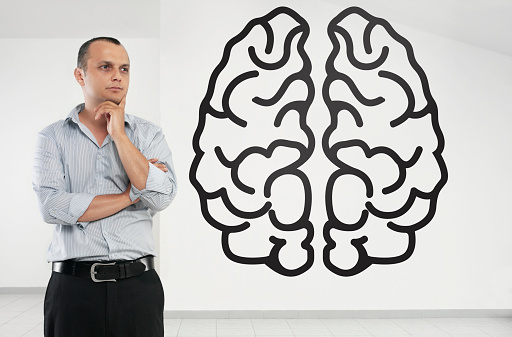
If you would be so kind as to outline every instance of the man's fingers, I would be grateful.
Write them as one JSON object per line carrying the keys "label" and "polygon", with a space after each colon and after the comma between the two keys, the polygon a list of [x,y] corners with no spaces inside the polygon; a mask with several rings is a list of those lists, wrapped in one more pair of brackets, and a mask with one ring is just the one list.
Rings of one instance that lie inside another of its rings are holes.
{"label": "man's fingers", "polygon": [[169,171],[165,165],[166,164],[158,163],[158,158],[154,158],[147,160],[156,167],[164,172],[165,172]]}
{"label": "man's fingers", "polygon": [[119,105],[111,101],[105,101],[99,104],[95,107],[94,112],[96,113],[95,118],[95,120],[99,119],[102,114],[106,114],[107,112],[111,112],[116,109],[121,108],[124,110],[124,108],[126,100],[126,96],[125,95],[119,104]]}
{"label": "man's fingers", "polygon": [[168,170],[166,166],[162,164],[159,164],[157,167],[164,172],[167,172]]}
{"label": "man's fingers", "polygon": [[96,112],[102,108],[106,106],[113,105],[111,106],[116,106],[116,104],[110,101],[105,101],[101,103],[96,106],[94,110]]}
{"label": "man's fingers", "polygon": [[158,163],[154,164],[156,167],[164,172],[167,172],[168,170],[166,166],[163,164]]}
{"label": "man's fingers", "polygon": [[101,116],[102,115],[109,113],[113,110],[112,107],[107,104],[103,104],[107,102],[103,102],[94,109],[95,113],[95,120],[99,119]]}

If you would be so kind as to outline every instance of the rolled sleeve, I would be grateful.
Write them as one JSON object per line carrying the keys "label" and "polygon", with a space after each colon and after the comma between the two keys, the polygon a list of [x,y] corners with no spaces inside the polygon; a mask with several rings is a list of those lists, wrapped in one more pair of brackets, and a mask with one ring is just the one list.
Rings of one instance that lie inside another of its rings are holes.
{"label": "rolled sleeve", "polygon": [[148,178],[146,184],[146,190],[165,194],[169,194],[172,189],[172,185],[165,172],[162,171],[155,166],[151,164],[149,168]]}
{"label": "rolled sleeve", "polygon": [[85,212],[96,195],[84,193],[71,193],[66,191],[65,186],[64,170],[57,145],[52,138],[40,133],[38,139],[34,163],[33,178],[33,188],[38,198],[40,210],[44,221],[51,224],[74,225],[79,224],[83,226],[88,223],[78,223],[78,220]]}
{"label": "rolled sleeve", "polygon": [[54,224],[73,225],[78,224],[83,227],[87,226],[88,222],[78,222],[78,220],[85,212],[94,198],[96,196],[89,194],[77,194],[53,191],[47,188],[42,188],[35,191],[41,196],[39,205],[44,221],[48,223]]}
{"label": "rolled sleeve", "polygon": [[145,189],[139,191],[133,184],[130,191],[130,197],[132,201],[140,198],[144,205],[156,211],[160,211],[166,208],[171,203],[175,196],[176,192],[176,184],[172,167],[172,165],[167,173],[162,171],[152,164],[149,164],[149,171]]}

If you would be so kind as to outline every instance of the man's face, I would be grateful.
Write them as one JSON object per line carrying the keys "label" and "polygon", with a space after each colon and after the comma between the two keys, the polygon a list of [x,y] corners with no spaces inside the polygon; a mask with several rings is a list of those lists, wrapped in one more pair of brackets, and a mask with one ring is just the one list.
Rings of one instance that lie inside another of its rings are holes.
{"label": "man's face", "polygon": [[129,84],[129,60],[128,55],[123,46],[100,40],[92,43],[89,48],[86,71],[81,70],[82,77],[82,81],[78,80],[83,89],[85,99],[96,105],[105,101],[111,101],[118,104],[127,93]]}

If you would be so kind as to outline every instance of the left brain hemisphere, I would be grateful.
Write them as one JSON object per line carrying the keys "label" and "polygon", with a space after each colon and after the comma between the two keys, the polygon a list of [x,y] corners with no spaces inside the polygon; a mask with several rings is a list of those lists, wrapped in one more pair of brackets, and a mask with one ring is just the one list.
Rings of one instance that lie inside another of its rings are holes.
{"label": "left brain hemisphere", "polygon": [[310,31],[307,23],[294,12],[287,8],[278,8],[264,17],[251,21],[241,33],[228,42],[222,59],[212,75],[207,94],[201,105],[199,126],[194,137],[196,156],[192,171],[192,180],[199,192],[202,204],[203,214],[212,225],[223,232],[222,242],[225,253],[233,260],[243,263],[263,263],[282,274],[291,276],[302,273],[312,265],[313,253],[310,243],[313,235],[313,228],[309,220],[311,204],[311,189],[309,181],[299,167],[312,155],[314,140],[305,118],[314,95],[314,90],[310,76],[311,65],[304,51],[304,44]]}

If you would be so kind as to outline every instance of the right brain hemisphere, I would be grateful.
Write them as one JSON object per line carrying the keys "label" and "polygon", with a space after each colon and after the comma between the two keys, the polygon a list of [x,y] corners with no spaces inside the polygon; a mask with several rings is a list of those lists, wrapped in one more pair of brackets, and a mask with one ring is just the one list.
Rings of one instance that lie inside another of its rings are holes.
{"label": "right brain hemisphere", "polygon": [[356,274],[373,264],[388,264],[404,261],[412,254],[415,243],[415,232],[430,221],[434,213],[439,191],[446,181],[446,168],[440,154],[445,144],[437,122],[437,107],[430,94],[426,77],[414,58],[412,48],[407,40],[396,33],[386,21],[371,16],[359,8],[350,8],[338,15],[329,25],[328,31],[333,47],[326,64],[327,77],[323,89],[323,95],[331,116],[331,123],[324,135],[322,145],[326,155],[338,168],[329,179],[326,191],[326,202],[328,221],[323,229],[327,244],[324,250],[324,262],[330,270],[340,275],[348,276]]}
{"label": "right brain hemisphere", "polygon": [[311,201],[311,188],[308,178],[299,168],[311,155],[314,145],[313,135],[306,123],[306,115],[314,95],[314,90],[310,76],[311,64],[304,51],[304,46],[309,30],[307,23],[294,12],[287,8],[278,8],[264,17],[251,21],[244,30],[227,44],[222,61],[217,67],[211,77],[207,94],[201,105],[199,126],[194,137],[196,155],[191,173],[191,180],[200,194],[203,214],[210,224],[223,232],[222,243],[225,254],[236,262],[253,264],[262,263],[282,274],[290,276],[297,275],[308,269],[313,261],[313,251],[310,244],[313,236],[313,227],[309,220]]}

